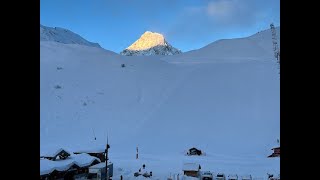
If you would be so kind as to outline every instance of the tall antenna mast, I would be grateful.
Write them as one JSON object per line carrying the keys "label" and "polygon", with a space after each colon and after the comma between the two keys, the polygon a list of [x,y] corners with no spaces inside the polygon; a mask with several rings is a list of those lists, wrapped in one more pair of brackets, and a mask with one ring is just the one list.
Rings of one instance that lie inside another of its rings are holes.
{"label": "tall antenna mast", "polygon": [[280,51],[277,41],[276,30],[273,23],[271,23],[270,26],[272,34],[272,41],[273,45],[274,55],[277,60],[277,62],[279,65],[280,68]]}

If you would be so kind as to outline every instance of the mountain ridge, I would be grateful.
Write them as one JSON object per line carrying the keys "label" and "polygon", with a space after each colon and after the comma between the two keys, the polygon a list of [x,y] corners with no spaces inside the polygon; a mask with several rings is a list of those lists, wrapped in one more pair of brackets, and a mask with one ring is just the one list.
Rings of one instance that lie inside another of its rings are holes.
{"label": "mountain ridge", "polygon": [[41,24],[40,25],[40,41],[52,41],[65,44],[76,44],[94,47],[101,48],[101,47],[98,43],[94,43],[89,41],[85,39],[81,36],[67,29],[58,27],[48,27]]}
{"label": "mountain ridge", "polygon": [[163,35],[159,33],[148,31],[146,31],[146,32],[142,34],[138,40],[137,40],[127,48],[121,52],[120,53],[121,55],[130,56],[142,56],[161,55],[169,55],[182,54],[181,50],[179,50],[170,45],[165,39]]}

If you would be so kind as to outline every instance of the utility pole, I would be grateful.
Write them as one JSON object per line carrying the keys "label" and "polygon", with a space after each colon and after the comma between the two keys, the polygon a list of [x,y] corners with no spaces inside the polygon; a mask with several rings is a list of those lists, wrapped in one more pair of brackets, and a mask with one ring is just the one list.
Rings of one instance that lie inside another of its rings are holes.
{"label": "utility pole", "polygon": [[138,145],[136,148],[136,159],[138,159]]}
{"label": "utility pole", "polygon": [[108,143],[108,135],[107,137],[107,143],[105,151],[106,157],[106,179],[108,180],[109,179],[108,176],[108,150],[110,147]]}

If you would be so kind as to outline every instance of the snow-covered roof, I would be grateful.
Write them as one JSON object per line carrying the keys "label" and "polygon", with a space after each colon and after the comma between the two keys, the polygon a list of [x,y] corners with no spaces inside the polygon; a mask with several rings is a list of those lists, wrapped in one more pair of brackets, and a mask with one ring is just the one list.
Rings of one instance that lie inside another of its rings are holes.
{"label": "snow-covered roof", "polygon": [[231,174],[227,176],[229,177],[227,178],[232,179],[238,179],[238,176],[235,174]]}
{"label": "snow-covered roof", "polygon": [[77,155],[73,155],[72,157],[77,165],[80,167],[83,167],[91,165],[96,159],[98,161],[101,162],[100,159],[97,158],[89,155],[87,154],[79,154]]}
{"label": "snow-covered roof", "polygon": [[[99,163],[95,165],[88,167],[91,169],[98,169],[105,168],[105,162],[100,162],[102,163]],[[112,162],[108,162],[108,165],[112,164]]]}
{"label": "snow-covered roof", "polygon": [[202,172],[202,177],[213,177],[213,174],[209,171],[204,171],[206,172]]}
{"label": "snow-covered roof", "polygon": [[199,164],[195,163],[184,163],[183,166],[182,170],[185,171],[198,171],[199,169]]}
{"label": "snow-covered roof", "polygon": [[209,171],[203,171],[202,174],[204,175],[208,174],[212,175],[213,174]]}
{"label": "snow-covered roof", "polygon": [[194,149],[199,150],[198,148],[197,148],[193,147],[188,150]]}
{"label": "snow-covered roof", "polygon": [[64,171],[68,170],[71,166],[75,164],[73,161],[69,159],[60,161],[53,161],[45,159],[40,159],[40,175],[48,174],[54,171],[55,170],[60,171]]}
{"label": "snow-covered roof", "polygon": [[217,172],[216,177],[225,177],[225,174],[223,173],[218,173]]}
{"label": "snow-covered roof", "polygon": [[61,148],[58,149],[54,151],[48,151],[46,152],[42,155],[39,156],[48,157],[56,157],[60,152],[64,151],[70,155],[71,155],[71,153],[65,149]]}
{"label": "snow-covered roof", "polygon": [[40,159],[40,175],[48,174],[54,171],[54,170],[61,171],[65,171],[69,169],[74,164],[80,167],[83,167],[88,166],[94,162],[95,161],[101,162],[98,158],[91,156],[87,154],[80,154],[78,155],[72,155],[68,158],[64,160],[54,161],[49,160],[45,159]]}

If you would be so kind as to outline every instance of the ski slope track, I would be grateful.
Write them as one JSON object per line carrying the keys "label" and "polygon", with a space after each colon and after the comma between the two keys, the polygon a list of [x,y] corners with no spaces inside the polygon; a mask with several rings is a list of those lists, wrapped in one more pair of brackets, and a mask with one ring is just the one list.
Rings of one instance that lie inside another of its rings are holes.
{"label": "ski slope track", "polygon": [[[71,43],[63,43],[52,40],[40,40],[40,154],[62,147],[72,152],[80,149],[105,148],[107,134],[110,142],[110,160],[114,162],[115,179],[123,175],[125,179],[134,179],[133,175],[144,162],[154,175],[153,179],[166,179],[170,173],[181,173],[183,162],[199,162],[203,170],[237,174],[251,174],[255,177],[266,179],[266,173],[280,173],[280,165],[279,158],[266,158],[272,153],[271,149],[276,145],[276,139],[280,137],[280,82],[279,71],[272,49],[271,30],[266,30],[249,37],[217,41],[197,50],[170,56],[123,56],[99,47]],[[206,152],[206,156],[190,157],[184,156],[185,151],[194,146]],[[139,147],[139,160],[135,160],[136,146]],[[280,30],[278,26],[277,31],[279,38]]]}

